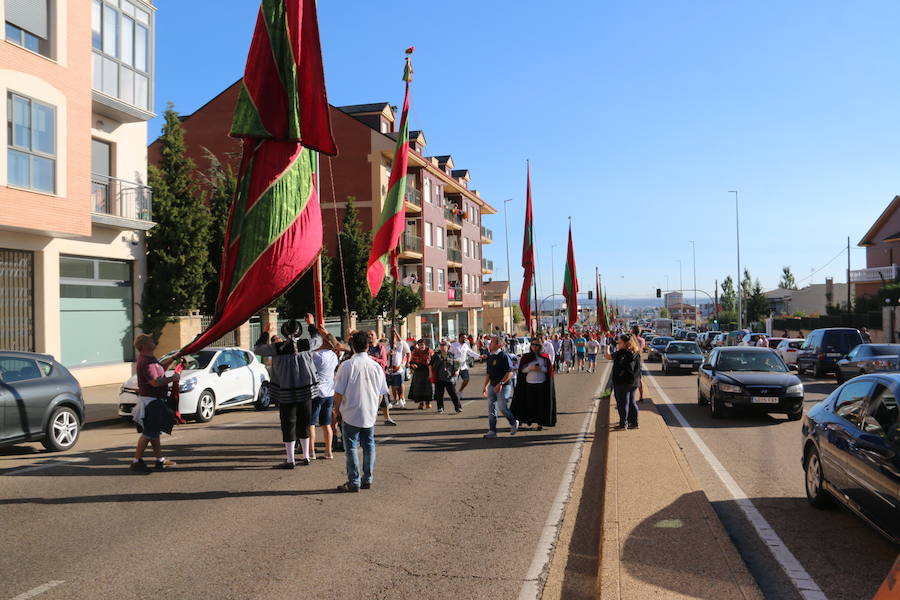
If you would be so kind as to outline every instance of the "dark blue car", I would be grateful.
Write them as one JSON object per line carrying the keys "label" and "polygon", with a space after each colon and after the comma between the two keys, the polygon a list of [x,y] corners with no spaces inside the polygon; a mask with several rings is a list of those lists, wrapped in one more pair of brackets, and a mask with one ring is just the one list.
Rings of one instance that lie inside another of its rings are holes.
{"label": "dark blue car", "polygon": [[840,386],[827,398],[813,407],[803,419],[802,430],[806,492],[809,502],[817,508],[825,508],[837,499],[868,522],[896,544],[900,544],[900,424],[898,420],[897,394],[900,390],[900,374],[871,374],[858,377]]}

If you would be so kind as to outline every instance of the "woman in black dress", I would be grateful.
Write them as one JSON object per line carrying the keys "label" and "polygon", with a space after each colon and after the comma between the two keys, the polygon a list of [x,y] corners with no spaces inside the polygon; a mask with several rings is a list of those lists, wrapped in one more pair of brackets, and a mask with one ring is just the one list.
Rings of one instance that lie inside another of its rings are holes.
{"label": "woman in black dress", "polygon": [[410,357],[409,366],[412,372],[412,378],[410,387],[408,393],[408,400],[418,402],[419,411],[431,407],[433,392],[433,388],[430,377],[430,363],[433,355],[433,351],[427,347],[424,339],[418,339]]}
{"label": "woman in black dress", "polygon": [[519,423],[530,425],[537,424],[537,430],[556,425],[556,400],[553,365],[549,355],[543,352],[542,343],[534,339],[531,343],[529,352],[522,356],[519,364],[517,381],[511,409]]}

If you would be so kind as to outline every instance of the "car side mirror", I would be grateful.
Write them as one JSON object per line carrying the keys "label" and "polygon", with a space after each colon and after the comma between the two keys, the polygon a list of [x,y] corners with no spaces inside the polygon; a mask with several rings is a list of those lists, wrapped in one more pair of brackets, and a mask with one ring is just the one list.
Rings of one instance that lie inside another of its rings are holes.
{"label": "car side mirror", "polygon": [[218,366],[216,370],[217,374],[221,376],[225,371],[229,370],[230,366],[226,364],[222,364]]}
{"label": "car side mirror", "polygon": [[703,364],[702,364],[701,368],[705,370],[709,370],[712,371],[713,369],[713,367],[711,363],[705,363]]}
{"label": "car side mirror", "polygon": [[789,364],[788,367],[790,372],[797,372],[799,371],[799,367],[795,364]]}

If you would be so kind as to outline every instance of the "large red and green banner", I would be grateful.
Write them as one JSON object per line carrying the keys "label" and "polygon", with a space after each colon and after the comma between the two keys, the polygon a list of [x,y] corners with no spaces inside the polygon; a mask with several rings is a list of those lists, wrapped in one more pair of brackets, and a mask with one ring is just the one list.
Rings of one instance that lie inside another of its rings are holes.
{"label": "large red and green banner", "polygon": [[409,87],[412,77],[412,70],[410,56],[414,48],[410,47],[406,51],[407,55],[403,78],[405,82],[405,94],[400,126],[400,130],[396,145],[387,194],[384,202],[378,227],[375,231],[368,261],[367,279],[371,295],[375,296],[379,292],[389,263],[392,276],[396,281],[399,277],[398,259],[400,239],[406,226],[405,207],[405,194],[407,182],[409,127],[408,119],[409,107]]}
{"label": "large red and green banner", "polygon": [[568,314],[568,329],[573,330],[573,325],[577,322],[578,314],[578,302],[577,298],[578,290],[578,285],[572,235],[571,226],[571,222],[569,228],[567,258],[565,269],[563,285],[563,295],[566,301]]}
{"label": "large red and green banner", "polygon": [[532,200],[530,180],[530,162],[527,167],[526,210],[524,230],[522,261],[522,266],[524,270],[522,288],[521,288],[519,304],[529,331],[533,331],[531,316],[531,291],[534,274],[533,218],[532,213]]}
{"label": "large red and green banner", "polygon": [[185,354],[203,348],[238,326],[289,289],[315,260],[322,248],[322,225],[316,181],[317,151],[334,156],[338,152],[332,134],[324,77],[315,0],[262,0],[232,124],[231,135],[242,139],[243,153],[226,233],[216,310],[210,327],[179,352]]}

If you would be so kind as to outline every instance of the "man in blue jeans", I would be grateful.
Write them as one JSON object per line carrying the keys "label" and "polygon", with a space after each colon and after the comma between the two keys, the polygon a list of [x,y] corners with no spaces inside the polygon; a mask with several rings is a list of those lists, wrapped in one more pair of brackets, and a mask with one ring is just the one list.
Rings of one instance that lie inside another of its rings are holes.
{"label": "man in blue jeans", "polygon": [[[350,339],[353,356],[339,367],[334,380],[334,408],[342,416],[343,426],[343,441],[346,458],[347,481],[339,486],[338,490],[344,492],[358,492],[360,488],[369,489],[373,482],[376,452],[375,447],[374,428],[382,396],[389,394],[385,378],[383,367],[367,354],[368,340],[367,334],[363,332],[355,332]],[[361,444],[363,455],[362,477],[360,477],[357,449]]]}
{"label": "man in blue jeans", "polygon": [[483,436],[487,438],[497,438],[497,406],[509,422],[510,426],[510,435],[516,435],[519,425],[508,406],[512,393],[513,386],[511,381],[515,374],[515,370],[510,356],[505,352],[502,340],[498,337],[492,337],[490,345],[490,353],[487,358],[487,375],[482,394],[488,398],[489,431]]}

